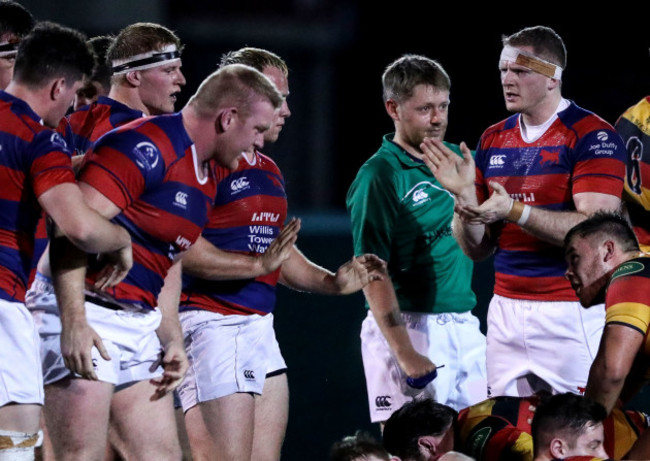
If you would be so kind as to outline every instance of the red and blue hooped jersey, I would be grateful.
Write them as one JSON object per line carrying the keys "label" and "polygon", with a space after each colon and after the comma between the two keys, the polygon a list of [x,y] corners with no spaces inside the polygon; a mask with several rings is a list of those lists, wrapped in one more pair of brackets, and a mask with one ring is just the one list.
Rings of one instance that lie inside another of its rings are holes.
{"label": "red and blue hooped jersey", "polygon": [[41,124],[41,118],[31,109],[27,103],[5,92],[0,91],[0,180],[3,184],[0,188],[0,299],[24,303],[26,287],[34,249],[34,235],[37,221],[42,213],[37,199],[42,193],[59,184],[75,181],[70,159],[71,155],[62,136]]}
{"label": "red and blue hooped jersey", "polygon": [[76,155],[82,155],[91,149],[96,141],[104,134],[133,120],[143,117],[142,111],[133,109],[111,98],[100,96],[98,100],[89,105],[83,107],[63,119],[57,130],[63,135],[70,149]]}
{"label": "red and blue hooped jersey", "polygon": [[[251,163],[242,155],[237,170],[233,171],[218,167],[216,172],[218,183],[216,201],[208,223],[202,235],[214,245],[223,250],[253,255],[263,254],[283,227],[287,213],[287,203],[283,177],[276,164],[268,157],[257,151]],[[274,310],[276,298],[276,285],[279,275],[279,269],[270,274],[252,279],[225,281],[210,281],[185,275],[180,310],[203,309],[224,314],[267,314]]]}
{"label": "red and blue hooped jersey", "polygon": [[[174,257],[191,246],[200,235],[213,204],[216,188],[213,163],[199,165],[192,141],[183,126],[181,113],[143,118],[125,125],[102,137],[88,154],[79,179],[94,187],[123,211],[112,220],[128,231],[132,239],[134,266],[124,280],[109,292],[120,303],[133,303],[149,308],[155,307],[157,298]],[[88,283],[93,283],[93,272],[89,271]]]}
{"label": "red and blue hooped jersey", "polygon": [[[99,137],[113,129],[143,116],[141,111],[132,109],[127,106],[112,99],[102,96],[97,101],[74,112],[67,117],[61,120],[57,130],[64,138],[69,148],[74,155],[81,155],[90,150]],[[30,284],[34,276],[39,259],[47,247],[48,239],[46,222],[44,214],[36,226],[34,252],[30,277]]]}
{"label": "red and blue hooped jersey", "polygon": [[[559,113],[558,117],[539,139],[531,143],[524,142],[521,134],[520,115],[516,114],[490,128],[482,135],[476,155],[477,176],[476,185],[479,202],[486,200],[492,192],[489,181],[499,182],[513,198],[528,205],[555,211],[575,211],[573,195],[586,192],[596,192],[621,197],[625,167],[625,148],[620,137],[609,124],[594,114],[571,103],[569,107]],[[577,299],[564,275],[566,267],[562,248],[543,241],[524,231],[515,223],[505,222],[494,226],[492,230],[497,232],[498,243],[495,258],[495,293],[506,297],[548,301]]]}

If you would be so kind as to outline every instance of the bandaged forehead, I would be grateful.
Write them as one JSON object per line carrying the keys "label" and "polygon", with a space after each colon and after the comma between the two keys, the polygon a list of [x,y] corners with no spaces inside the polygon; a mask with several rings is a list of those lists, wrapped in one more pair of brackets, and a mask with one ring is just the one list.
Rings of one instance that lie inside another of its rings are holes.
{"label": "bandaged forehead", "polygon": [[506,63],[513,63],[527,68],[535,72],[554,79],[561,80],[562,73],[563,69],[559,66],[555,64],[542,59],[512,46],[506,45],[502,50],[499,63],[500,67],[506,67]]}
{"label": "bandaged forehead", "polygon": [[161,51],[152,51],[140,54],[124,59],[117,59],[112,61],[112,67],[113,75],[118,75],[137,70],[144,70],[164,65],[180,62],[180,52],[175,44],[165,46]]}
{"label": "bandaged forehead", "polygon": [[3,41],[1,42],[0,43],[0,58],[5,58],[14,57],[17,53],[18,43],[11,43],[8,41]]}

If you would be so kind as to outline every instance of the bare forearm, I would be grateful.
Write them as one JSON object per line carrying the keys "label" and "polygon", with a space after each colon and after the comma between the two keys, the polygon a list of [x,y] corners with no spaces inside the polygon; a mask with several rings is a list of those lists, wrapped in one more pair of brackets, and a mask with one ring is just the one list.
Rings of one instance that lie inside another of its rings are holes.
{"label": "bare forearm", "polygon": [[178,341],[182,343],[183,338],[178,313],[178,309],[182,287],[181,270],[181,262],[179,261],[173,264],[167,275],[162,289],[158,297],[158,309],[160,309],[162,318],[160,326],[157,330],[157,334],[161,342],[164,346],[173,341]]}
{"label": "bare forearm", "polygon": [[259,257],[225,251],[221,250],[210,243],[201,236],[197,241],[183,257],[183,270],[187,273],[194,276],[209,280],[227,280],[253,278],[265,274],[261,261]]}
{"label": "bare forearm", "polygon": [[621,377],[608,372],[604,364],[596,358],[590,372],[588,382],[585,393],[585,396],[603,405],[609,414],[616,404],[625,382],[625,377]]}
{"label": "bare forearm", "polygon": [[454,237],[465,254],[473,260],[478,261],[485,259],[494,253],[496,246],[489,236],[487,226],[482,224],[476,225],[463,222],[457,214],[454,214],[452,229]]}
{"label": "bare forearm", "polygon": [[504,218],[521,226],[523,230],[541,239],[557,246],[562,246],[565,235],[573,227],[586,219],[594,213],[600,211],[620,211],[620,198],[612,195],[599,193],[580,193],[573,196],[576,211],[554,211],[539,207],[532,207],[515,200],[511,200],[511,204],[504,214]]}
{"label": "bare forearm", "polygon": [[290,257],[282,264],[280,275],[280,282],[286,286],[294,290],[327,295],[334,295],[341,294],[340,288],[336,283],[335,274],[328,270],[314,263],[308,259],[294,246]]}
{"label": "bare forearm", "polygon": [[392,350],[397,355],[403,352],[410,352],[414,349],[401,316],[401,313],[391,280],[372,282],[364,290],[368,304],[377,324]]}
{"label": "bare forearm", "polygon": [[527,221],[521,226],[523,230],[545,241],[557,246],[562,246],[564,238],[568,231],[573,227],[587,218],[587,214],[576,211],[553,211],[536,207],[531,207]]}
{"label": "bare forearm", "polygon": [[85,321],[85,301],[84,294],[87,257],[85,253],[75,246],[65,237],[57,234],[50,242],[49,255],[53,284],[55,291],[61,319],[64,326],[68,323],[76,320]]}

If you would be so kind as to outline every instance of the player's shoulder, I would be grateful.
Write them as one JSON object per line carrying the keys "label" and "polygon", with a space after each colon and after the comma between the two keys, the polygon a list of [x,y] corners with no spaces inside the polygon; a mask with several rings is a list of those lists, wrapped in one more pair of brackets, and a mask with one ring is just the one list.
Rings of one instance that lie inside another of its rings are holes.
{"label": "player's shoulder", "polygon": [[256,155],[259,160],[259,164],[261,169],[272,172],[276,174],[281,174],[280,168],[274,160],[270,157],[256,150]]}
{"label": "player's shoulder", "polygon": [[650,125],[650,96],[646,96],[639,101],[635,104],[629,107],[622,113],[617,122],[617,126],[621,119],[625,119],[632,120],[642,126],[646,126]]}
{"label": "player's shoulder", "polygon": [[489,143],[491,139],[497,136],[502,132],[512,129],[516,128],[518,125],[518,120],[519,114],[513,114],[507,118],[488,127],[482,134],[480,140],[482,146],[485,142]]}
{"label": "player's shoulder", "polygon": [[614,283],[618,279],[626,277],[639,276],[650,279],[650,257],[644,256],[629,260],[620,265],[612,274],[610,283]]}
{"label": "player's shoulder", "polygon": [[572,101],[569,106],[558,114],[558,116],[564,125],[575,132],[578,137],[582,137],[594,133],[599,133],[603,131],[614,131],[613,126],[598,115],[591,111],[581,107]]}

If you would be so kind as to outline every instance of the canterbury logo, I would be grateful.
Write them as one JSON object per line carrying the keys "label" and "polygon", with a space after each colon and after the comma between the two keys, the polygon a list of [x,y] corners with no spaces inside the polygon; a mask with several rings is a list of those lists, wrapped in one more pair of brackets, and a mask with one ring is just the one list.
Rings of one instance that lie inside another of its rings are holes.
{"label": "canterbury logo", "polygon": [[419,191],[415,191],[413,195],[413,201],[417,203],[427,199],[428,198],[428,194],[422,190],[417,190]]}
{"label": "canterbury logo", "polygon": [[375,401],[376,407],[381,408],[386,408],[391,406],[390,396],[376,396]]}
{"label": "canterbury logo", "polygon": [[246,177],[241,177],[231,182],[231,190],[235,192],[239,191],[249,186],[249,182]]}
{"label": "canterbury logo", "polygon": [[255,379],[254,372],[251,370],[244,370],[243,374],[246,379],[253,380]]}
{"label": "canterbury logo", "polygon": [[500,166],[504,165],[504,161],[505,155],[491,155],[489,163],[493,166]]}
{"label": "canterbury logo", "polygon": [[188,194],[184,192],[180,191],[178,191],[175,196],[175,202],[181,205],[187,205],[187,202]]}

